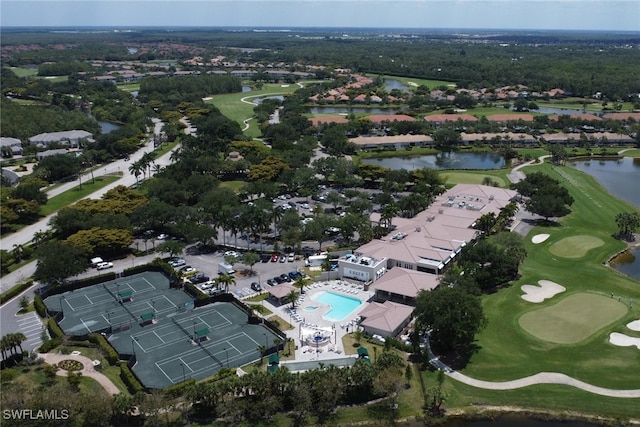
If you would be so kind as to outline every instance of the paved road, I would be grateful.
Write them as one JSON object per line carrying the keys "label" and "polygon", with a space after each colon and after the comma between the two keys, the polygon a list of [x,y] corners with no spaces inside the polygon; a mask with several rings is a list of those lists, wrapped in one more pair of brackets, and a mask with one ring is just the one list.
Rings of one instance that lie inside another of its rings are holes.
{"label": "paved road", "polygon": [[[99,198],[109,190],[119,185],[131,186],[136,183],[136,178],[128,170],[130,164],[140,159],[145,153],[153,150],[153,138],[150,138],[146,145],[131,156],[129,162],[122,159],[106,165],[93,171],[94,176],[115,175],[121,173],[123,174],[122,178],[88,196],[88,198]],[[10,250],[15,246],[28,244],[33,238],[34,233],[46,230],[49,228],[50,215],[31,225],[24,227],[17,232],[0,238],[0,248]],[[48,198],[50,198],[72,189],[78,185],[78,182],[74,180],[63,184],[47,191]],[[164,166],[170,163],[171,152],[163,156],[155,160],[156,164]],[[158,119],[153,119],[154,125],[154,132],[158,135],[163,125]],[[91,173],[87,173],[82,177],[82,181],[86,182],[91,179]]]}

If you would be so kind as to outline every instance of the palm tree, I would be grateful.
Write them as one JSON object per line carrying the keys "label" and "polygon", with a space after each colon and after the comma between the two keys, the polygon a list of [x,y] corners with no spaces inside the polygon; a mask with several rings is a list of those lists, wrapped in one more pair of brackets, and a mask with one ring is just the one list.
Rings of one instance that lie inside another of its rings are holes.
{"label": "palm tree", "polygon": [[294,285],[296,288],[300,289],[300,292],[303,293],[304,291],[304,287],[308,285],[310,280],[308,279],[310,278],[302,277],[303,276],[296,278]]}
{"label": "palm tree", "polygon": [[142,171],[143,171],[143,167],[141,163],[139,162],[133,162],[129,167],[128,169],[131,174],[135,176],[136,180],[136,185],[140,184],[139,183],[138,178]]}
{"label": "palm tree", "polygon": [[227,274],[223,274],[218,277],[218,283],[224,285],[225,293],[228,293],[229,286],[234,284],[235,286],[236,282],[233,276]]}
{"label": "palm tree", "polygon": [[299,297],[299,293],[295,290],[291,290],[285,297],[285,301],[287,301],[291,303],[292,304],[292,308],[295,308],[296,302],[297,302]]}
{"label": "palm tree", "polygon": [[398,211],[397,207],[393,202],[384,206],[381,213],[380,218],[381,225],[389,231],[392,226],[392,220],[396,215]]}

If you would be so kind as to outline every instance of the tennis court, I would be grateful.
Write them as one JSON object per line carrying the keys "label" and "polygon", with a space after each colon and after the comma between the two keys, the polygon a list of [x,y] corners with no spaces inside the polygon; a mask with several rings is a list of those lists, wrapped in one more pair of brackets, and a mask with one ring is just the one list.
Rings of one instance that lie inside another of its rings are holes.
{"label": "tennis court", "polygon": [[136,362],[132,369],[141,382],[148,388],[163,388],[190,378],[203,379],[213,375],[224,367],[237,367],[251,363],[261,358],[260,347],[270,348],[279,337],[263,325],[249,325],[247,314],[233,303],[219,302],[183,313],[173,314],[159,319],[157,323],[140,329],[136,328],[132,329],[129,334],[114,334],[108,339],[120,354],[135,354]]}
{"label": "tennis court", "polygon": [[64,318],[58,323],[67,335],[80,336],[95,332],[107,331],[116,333],[120,331],[130,329],[136,324],[143,323],[145,318],[155,319],[169,314],[185,310],[185,306],[193,303],[192,298],[181,290],[170,289],[168,279],[159,272],[147,272],[126,277],[122,277],[115,280],[49,297],[44,300],[45,304],[49,310],[62,312]]}
{"label": "tennis court", "polygon": [[281,338],[269,328],[260,324],[248,324],[248,314],[240,307],[230,302],[217,302],[194,310],[193,298],[180,289],[170,289],[168,279],[159,272],[144,272],[46,298],[44,302],[49,310],[63,312],[63,318],[59,323],[66,335],[83,336],[91,332],[106,333],[109,341],[123,360],[135,355],[135,364],[131,369],[146,388],[163,388],[190,378],[203,379],[213,375],[224,367],[239,367],[253,362],[261,358],[260,349],[272,348]]}

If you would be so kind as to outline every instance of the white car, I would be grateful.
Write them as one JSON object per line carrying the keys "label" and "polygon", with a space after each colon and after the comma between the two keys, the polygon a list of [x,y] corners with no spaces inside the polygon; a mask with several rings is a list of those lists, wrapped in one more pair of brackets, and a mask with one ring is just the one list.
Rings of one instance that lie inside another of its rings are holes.
{"label": "white car", "polygon": [[102,270],[112,268],[114,267],[114,264],[111,262],[102,262],[97,265],[97,270]]}
{"label": "white car", "polygon": [[289,253],[288,258],[288,262],[294,262],[295,258],[295,257],[294,253]]}

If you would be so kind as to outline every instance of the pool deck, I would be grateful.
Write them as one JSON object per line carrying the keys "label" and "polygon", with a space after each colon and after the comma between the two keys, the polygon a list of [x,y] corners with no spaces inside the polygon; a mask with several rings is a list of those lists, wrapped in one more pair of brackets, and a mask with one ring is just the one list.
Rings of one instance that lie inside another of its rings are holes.
{"label": "pool deck", "polygon": [[[354,355],[346,355],[342,343],[343,336],[352,331],[359,319],[359,314],[373,297],[374,292],[364,290],[362,285],[341,280],[334,280],[327,282],[316,282],[304,288],[305,292],[300,298],[293,312],[289,303],[278,306],[272,305],[269,301],[265,301],[265,305],[280,317],[293,325],[294,329],[285,331],[287,336],[294,340],[297,349],[295,353],[295,361],[301,361],[324,360],[354,357]],[[314,294],[327,291],[348,297],[360,299],[363,303],[353,311],[344,319],[338,322],[326,319],[323,315],[331,309],[329,305],[313,300]],[[317,332],[328,338],[320,345],[312,345],[304,341],[304,337],[313,337]],[[310,306],[318,308],[310,312],[305,309]]]}

